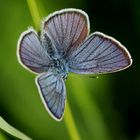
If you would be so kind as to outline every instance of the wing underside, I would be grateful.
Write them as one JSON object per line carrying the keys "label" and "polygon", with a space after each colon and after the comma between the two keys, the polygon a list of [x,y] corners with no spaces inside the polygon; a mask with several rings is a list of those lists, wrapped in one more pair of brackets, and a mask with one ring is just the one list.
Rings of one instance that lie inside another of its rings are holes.
{"label": "wing underside", "polygon": [[110,73],[122,70],[126,68],[131,65],[132,61],[131,57],[129,53],[124,46],[119,43],[121,42],[119,42],[113,38],[103,34],[99,32],[96,32],[91,35],[78,47],[76,51],[72,53],[69,57],[69,63],[70,71],[72,72],[84,74],[88,74],[105,73]]}
{"label": "wing underside", "polygon": [[43,31],[47,32],[53,43],[56,47],[58,51],[61,56],[66,55],[68,55],[69,51],[71,51],[81,43],[87,36],[89,32],[89,26],[88,17],[86,13],[80,10],[74,9],[67,9],[65,10],[61,10],[54,13],[47,17],[48,18],[44,20],[43,25]]}
{"label": "wing underside", "polygon": [[44,70],[48,70],[49,66],[50,59],[48,55],[47,51],[41,44],[37,34],[34,29],[29,28],[31,29],[29,29],[21,34],[18,44],[17,54],[18,56],[19,62],[29,70],[31,70],[33,72],[40,73],[46,71]]}
{"label": "wing underside", "polygon": [[45,73],[40,75],[36,78],[36,83],[38,87],[40,95],[45,106],[45,107],[49,113],[54,119],[58,120],[58,121],[62,119],[64,112],[66,96],[66,91],[63,79],[59,77],[59,76],[52,73],[53,72],[47,72],[49,73]]}

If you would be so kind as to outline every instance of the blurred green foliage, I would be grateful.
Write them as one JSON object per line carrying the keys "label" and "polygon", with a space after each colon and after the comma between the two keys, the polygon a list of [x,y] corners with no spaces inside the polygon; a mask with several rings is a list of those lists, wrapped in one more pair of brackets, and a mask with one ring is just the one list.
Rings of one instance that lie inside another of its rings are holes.
{"label": "blurred green foliage", "polygon": [[[74,8],[79,8],[85,11],[89,15],[91,26],[91,32],[100,31],[105,33],[114,37],[127,47],[131,54],[134,61],[132,66],[128,69],[124,71],[112,74],[104,75],[99,75],[99,79],[94,79],[78,75],[70,75],[66,81],[67,91],[67,99],[69,103],[74,121],[76,126],[76,130],[72,130],[78,132],[81,140],[140,140],[140,97],[139,76],[140,67],[139,62],[140,58],[139,54],[140,50],[139,44],[140,36],[140,0],[106,0],[102,1],[96,0],[49,0],[36,0],[39,13],[42,19],[50,13],[60,9],[73,7]],[[61,123],[54,121],[47,113],[41,101],[34,81],[35,75],[22,68],[17,60],[16,53],[17,41],[21,32],[27,29],[28,26],[36,26],[32,18],[27,1],[15,0],[12,1],[8,0],[0,0],[0,115],[10,124],[33,139],[38,140],[68,140],[73,139],[72,134],[69,130],[68,125],[70,119],[66,111],[64,118]],[[13,138],[2,131],[0,131],[0,140],[8,140]]]}

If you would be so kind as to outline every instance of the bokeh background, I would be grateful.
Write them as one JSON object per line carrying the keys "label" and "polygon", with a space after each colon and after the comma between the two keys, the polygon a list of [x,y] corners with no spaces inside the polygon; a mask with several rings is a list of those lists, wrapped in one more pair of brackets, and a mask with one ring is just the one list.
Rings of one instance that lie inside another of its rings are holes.
{"label": "bokeh background", "polygon": [[[133,65],[129,68],[123,71],[113,74],[99,75],[99,79],[94,79],[78,75],[70,75],[66,82],[67,90],[67,98],[70,107],[73,120],[72,121],[75,125],[75,130],[72,126],[70,129],[71,118],[66,110],[64,118],[61,122],[57,122],[50,117],[46,111],[41,101],[34,81],[35,75],[22,68],[17,60],[16,53],[17,41],[21,32],[27,29],[28,26],[33,26],[35,27],[27,1],[23,0],[0,0],[0,116],[4,118],[7,122],[34,140],[78,140],[74,133],[77,131],[80,140],[140,140],[140,62],[140,1],[138,0],[61,0],[36,0],[37,7],[41,18],[45,17],[50,13],[65,8],[78,8],[84,10],[89,16],[91,28],[91,32],[100,31],[114,37],[127,47],[131,54],[133,59]],[[0,129],[0,140],[5,140],[18,139],[1,130]],[[67,121],[65,121],[65,117],[67,117]]]}

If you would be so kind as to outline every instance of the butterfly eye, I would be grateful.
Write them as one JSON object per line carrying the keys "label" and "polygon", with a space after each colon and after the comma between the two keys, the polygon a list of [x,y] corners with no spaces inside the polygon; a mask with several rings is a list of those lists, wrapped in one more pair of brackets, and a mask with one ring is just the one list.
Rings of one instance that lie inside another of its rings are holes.
{"label": "butterfly eye", "polygon": [[63,79],[66,80],[68,75],[69,74],[67,74],[63,76]]}

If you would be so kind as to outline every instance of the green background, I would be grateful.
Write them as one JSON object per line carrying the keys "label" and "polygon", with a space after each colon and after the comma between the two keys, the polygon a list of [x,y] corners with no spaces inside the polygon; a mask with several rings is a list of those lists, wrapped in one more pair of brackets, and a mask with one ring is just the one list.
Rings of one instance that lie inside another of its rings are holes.
{"label": "green background", "polygon": [[[114,37],[127,47],[131,54],[133,59],[133,65],[124,71],[112,74],[100,75],[98,79],[94,79],[78,75],[70,75],[66,81],[67,91],[67,97],[71,110],[72,116],[74,120],[77,132],[81,140],[140,140],[140,62],[140,9],[140,0],[102,0],[104,1],[95,0],[36,0],[36,2],[41,18],[45,17],[50,13],[65,8],[78,8],[84,10],[89,16],[91,28],[91,32],[100,31]],[[68,127],[70,122],[65,120],[65,116],[69,116],[66,111],[64,118],[61,122],[57,122],[50,117],[46,111],[41,101],[34,81],[35,75],[22,68],[17,60],[16,53],[17,42],[20,34],[30,26],[35,26],[26,0],[0,0],[0,115],[10,124],[33,139],[38,140],[66,140],[77,139],[73,128]],[[16,139],[3,131],[0,131],[0,140]]]}

